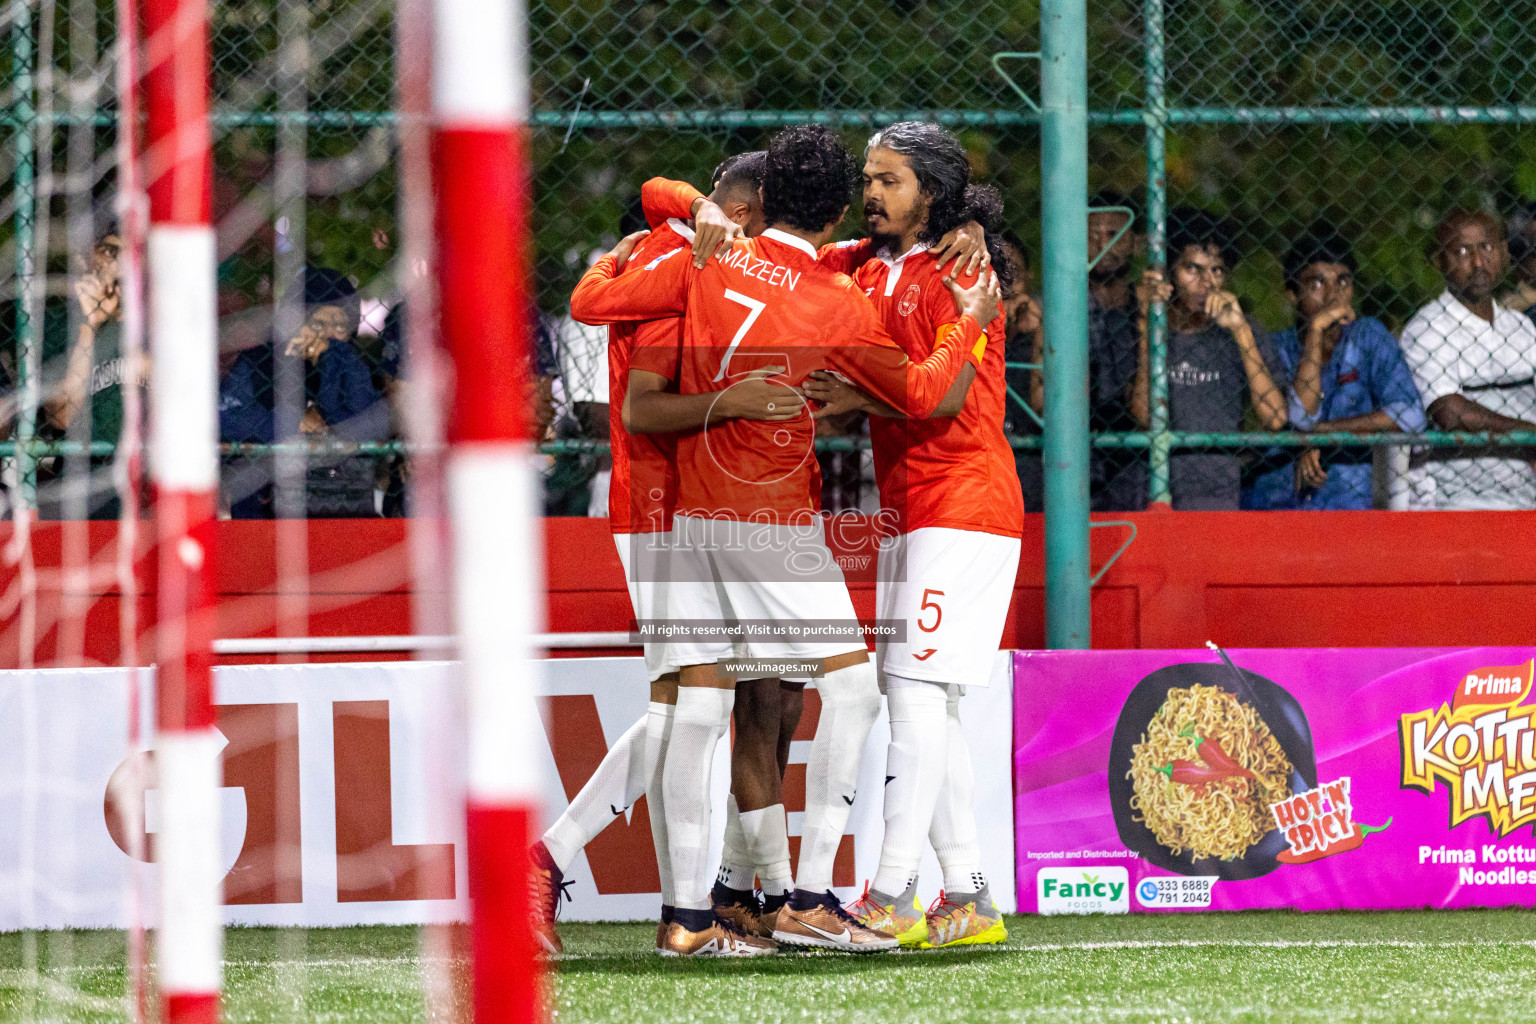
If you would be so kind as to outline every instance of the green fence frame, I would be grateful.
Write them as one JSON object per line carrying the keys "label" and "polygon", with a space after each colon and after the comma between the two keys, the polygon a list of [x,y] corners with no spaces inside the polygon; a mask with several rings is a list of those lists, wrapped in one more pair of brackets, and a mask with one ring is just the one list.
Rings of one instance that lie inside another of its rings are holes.
{"label": "green fence frame", "polygon": [[[1089,538],[1088,459],[1089,447],[1148,449],[1151,502],[1169,503],[1169,455],[1179,447],[1397,446],[1442,447],[1463,445],[1536,446],[1536,432],[1498,436],[1431,431],[1423,434],[1315,435],[1180,432],[1171,429],[1168,411],[1165,310],[1155,305],[1150,316],[1151,420],[1147,432],[1089,435],[1085,394],[1087,377],[1086,254],[1087,131],[1091,125],[1143,126],[1147,185],[1143,226],[1154,263],[1166,258],[1165,142],[1170,127],[1179,125],[1476,124],[1536,124],[1536,105],[1455,106],[1169,107],[1165,96],[1164,0],[1143,0],[1143,97],[1140,109],[1086,110],[1086,0],[1042,0],[1040,53],[999,53],[992,64],[1023,101],[1018,107],[985,109],[828,109],[536,110],[529,117],[534,130],[768,128],[799,123],[872,127],[909,118],[931,119],[952,127],[1041,125],[1042,158],[1043,289],[1046,309],[1045,411],[1043,436],[1013,438],[1015,448],[1043,449],[1046,465],[1046,637],[1051,647],[1087,647],[1091,644]],[[11,0],[11,103],[0,115],[14,159],[14,268],[21,297],[17,342],[18,383],[25,409],[35,404],[41,337],[29,302],[37,269],[36,241],[38,132],[79,123],[115,126],[115,113],[76,114],[67,110],[39,111],[32,95],[36,85],[35,12],[25,0]],[[311,127],[394,126],[399,115],[388,110],[220,111],[212,115],[217,128],[302,124]],[[33,419],[21,416],[14,440],[0,443],[0,456],[18,458],[24,500],[30,501],[36,458],[84,451],[111,454],[114,444],[36,443]],[[405,452],[404,443],[224,445],[226,455],[261,455],[294,452],[384,454]],[[1040,103],[1002,69],[1000,59],[1041,58]],[[602,453],[606,440],[567,440],[541,446],[548,453]],[[867,446],[858,438],[818,440],[821,450],[848,450]]]}

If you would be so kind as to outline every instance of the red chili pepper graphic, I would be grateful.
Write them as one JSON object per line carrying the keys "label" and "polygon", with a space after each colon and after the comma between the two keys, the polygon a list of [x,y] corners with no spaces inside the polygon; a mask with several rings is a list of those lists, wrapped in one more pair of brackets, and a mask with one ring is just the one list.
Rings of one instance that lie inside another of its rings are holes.
{"label": "red chili pepper graphic", "polygon": [[1187,760],[1179,759],[1159,769],[1173,782],[1178,784],[1203,787],[1210,784],[1232,778],[1240,777],[1239,773],[1226,768],[1219,768]]}

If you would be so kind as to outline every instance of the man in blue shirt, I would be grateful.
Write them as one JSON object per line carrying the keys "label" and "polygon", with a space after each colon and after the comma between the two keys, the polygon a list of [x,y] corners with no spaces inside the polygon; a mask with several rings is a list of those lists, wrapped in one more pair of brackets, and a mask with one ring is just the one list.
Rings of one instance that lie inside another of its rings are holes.
{"label": "man in blue shirt", "polygon": [[[1396,339],[1376,317],[1357,317],[1352,305],[1355,263],[1350,244],[1330,225],[1320,222],[1292,244],[1283,261],[1288,296],[1296,308],[1296,325],[1273,336],[1276,353],[1292,383],[1288,390],[1288,419],[1293,430],[1308,432],[1416,432],[1425,429],[1426,419],[1416,387]],[[1278,459],[1284,463],[1260,476],[1245,496],[1244,508],[1293,509],[1367,509],[1372,507],[1372,460],[1370,448],[1306,449],[1272,452],[1271,465]]]}

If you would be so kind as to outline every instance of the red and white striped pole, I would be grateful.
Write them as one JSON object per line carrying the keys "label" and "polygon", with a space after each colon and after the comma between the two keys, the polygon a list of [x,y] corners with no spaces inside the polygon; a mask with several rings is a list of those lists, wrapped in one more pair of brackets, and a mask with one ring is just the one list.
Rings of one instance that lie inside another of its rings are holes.
{"label": "red and white striped pole", "polygon": [[534,836],[541,727],[534,702],[536,658],[531,636],[543,628],[542,539],[535,526],[537,486],[528,429],[528,354],[532,306],[528,285],[527,56],[524,0],[436,0],[434,13],[433,146],[441,335],[455,367],[446,479],[453,533],[455,613],[468,695],[469,751],[467,823],[474,973],[474,1005],[476,1024],[525,1024],[543,1018],[538,956],[530,916],[528,847]]}
{"label": "red and white striped pole", "polygon": [[215,497],[217,488],[215,242],[211,221],[211,148],[206,0],[144,0],[146,143],[144,157],[150,212],[147,240],[151,358],[150,443],[158,553],[156,748],[161,816],[155,846],[160,892],[156,953],[163,1020],[169,1024],[214,1024],[218,1021],[222,966],[221,876],[218,837],[221,737],[215,728],[211,696]]}

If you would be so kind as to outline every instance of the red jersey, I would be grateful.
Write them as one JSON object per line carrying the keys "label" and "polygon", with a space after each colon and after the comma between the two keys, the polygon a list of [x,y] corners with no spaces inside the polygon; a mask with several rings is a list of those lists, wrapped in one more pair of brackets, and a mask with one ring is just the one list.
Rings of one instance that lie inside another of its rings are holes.
{"label": "red jersey", "polygon": [[[681,394],[722,390],[755,369],[772,365],[788,368],[774,378],[794,386],[818,368],[838,372],[881,401],[914,416],[926,416],[942,399],[968,357],[976,361],[985,345],[980,327],[968,317],[945,326],[926,361],[914,364],[881,327],[877,312],[850,277],[822,267],[808,242],[773,228],[758,237],[737,243],[730,253],[697,271],[681,249],[662,254],[615,278],[613,258],[605,256],[587,272],[571,297],[572,317],[587,323],[645,320],[686,312],[682,349],[636,348],[630,365],[664,374],[674,365]],[[789,523],[815,511],[814,424],[803,402],[799,418],[776,422],[729,420],[679,438],[677,508],[680,514]]]}
{"label": "red jersey", "polygon": [[[991,339],[958,416],[900,420],[872,415],[870,425],[875,470],[883,507],[894,512],[900,532],[926,527],[943,527],[1019,537],[1022,530],[1023,502],[1014,457],[1003,428],[1006,398],[1004,354],[1005,322],[1001,311],[987,329]],[[857,270],[854,277],[878,310],[886,330],[913,360],[928,357],[938,328],[958,320],[954,299],[931,252],[922,248],[895,259],[870,259]]]}
{"label": "red jersey", "polygon": [[[666,434],[630,435],[623,426],[622,411],[627,388],[630,357],[637,344],[660,345],[681,343],[682,318],[668,317],[657,321],[616,323],[609,327],[608,362],[610,381],[609,425],[612,468],[609,496],[610,529],[616,533],[664,532],[670,530],[675,498],[675,435]],[[685,222],[694,202],[703,195],[688,183],[655,178],[642,185],[642,206],[652,234],[637,244],[630,267],[638,267],[660,254],[691,245],[694,230]]]}
{"label": "red jersey", "polygon": [[[682,330],[682,318],[674,316],[646,322],[625,322],[609,325],[608,364],[610,383],[609,423],[612,466],[608,510],[611,530],[616,533],[664,532],[670,530],[675,498],[675,434],[629,434],[621,421],[632,355],[638,345],[677,344]],[[676,220],[660,223],[637,245],[626,271],[639,268],[658,255],[689,247],[694,233],[686,224]]]}

